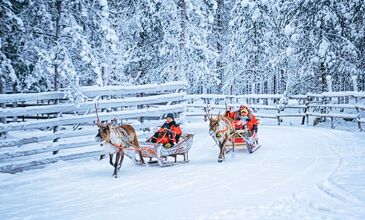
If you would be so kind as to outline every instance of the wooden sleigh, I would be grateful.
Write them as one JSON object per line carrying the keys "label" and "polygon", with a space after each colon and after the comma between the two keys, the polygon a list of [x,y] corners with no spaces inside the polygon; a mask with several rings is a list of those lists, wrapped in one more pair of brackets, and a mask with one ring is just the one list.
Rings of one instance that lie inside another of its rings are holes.
{"label": "wooden sleigh", "polygon": [[262,146],[258,143],[258,139],[256,135],[252,135],[252,134],[249,130],[248,132],[247,126],[243,125],[243,129],[237,130],[234,131],[236,132],[230,136],[232,137],[229,137],[229,141],[227,142],[226,149],[228,152],[231,151],[235,151],[236,148],[244,148],[246,147],[249,153],[253,153],[254,152]]}
{"label": "wooden sleigh", "polygon": [[[185,163],[189,162],[188,153],[193,144],[193,140],[194,134],[183,134],[180,138],[180,142],[169,148],[164,148],[163,144],[157,143],[144,142],[140,142],[140,150],[144,158],[149,158],[149,164],[158,163],[159,166],[164,167],[180,163]],[[183,156],[183,161],[177,161],[177,156],[179,155]],[[168,158],[170,157],[174,158],[174,161],[169,161]]]}

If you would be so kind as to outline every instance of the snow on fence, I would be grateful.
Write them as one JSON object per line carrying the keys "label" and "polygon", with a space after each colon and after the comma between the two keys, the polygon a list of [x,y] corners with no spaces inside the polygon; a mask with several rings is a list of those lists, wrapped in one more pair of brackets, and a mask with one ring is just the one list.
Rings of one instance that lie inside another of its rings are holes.
{"label": "snow on fence", "polygon": [[143,130],[159,126],[162,122],[161,118],[168,112],[172,112],[177,116],[177,120],[184,120],[185,98],[185,90],[186,84],[182,82],[171,82],[171,83],[134,86],[88,87],[81,87],[79,91],[83,98],[83,102],[73,104],[65,92],[53,92],[18,94],[8,94],[0,95],[0,103],[6,107],[0,109],[0,117],[4,123],[0,123],[0,172],[8,172],[12,173],[28,169],[40,167],[61,160],[69,160],[87,157],[97,157],[101,155],[101,149],[95,141],[95,137],[98,128],[93,124],[96,118],[95,111],[95,103],[98,102],[99,117],[101,121],[109,121],[115,118],[123,122],[132,124],[138,129]]}
{"label": "snow on fence", "polygon": [[232,107],[237,110],[241,104],[248,105],[253,111],[257,117],[262,118],[276,119],[279,126],[285,117],[294,117],[301,118],[301,124],[309,124],[309,118],[312,117],[314,125],[320,122],[324,122],[328,118],[330,119],[332,128],[334,128],[334,119],[340,118],[346,121],[352,121],[357,123],[360,130],[363,130],[362,123],[365,123],[365,92],[348,91],[350,92],[326,92],[319,94],[315,94],[309,93],[305,95],[268,94],[253,94],[232,96],[232,95],[205,94],[197,95],[187,95],[187,103],[188,111],[185,116],[205,116],[204,107],[208,107],[216,113],[223,113],[227,107]]}
{"label": "snow on fence", "polygon": [[94,139],[98,129],[94,124],[95,118],[95,103],[98,98],[99,118],[103,121],[109,121],[115,118],[125,123],[132,123],[139,131],[159,126],[162,122],[161,117],[168,112],[174,112],[179,120],[184,120],[184,116],[206,116],[203,110],[208,104],[214,113],[224,112],[228,105],[236,109],[242,104],[247,104],[259,118],[275,119],[279,126],[284,118],[290,117],[299,118],[302,124],[309,124],[309,118],[313,119],[313,123],[322,122],[329,118],[333,127],[335,118],[356,122],[360,130],[365,122],[365,92],[336,92],[316,94],[297,95],[275,94],[223,95],[208,94],[196,95],[185,95],[185,83],[181,82],[135,86],[88,87],[80,87],[79,96],[83,97],[83,102],[73,103],[72,98],[68,98],[68,93],[63,91],[38,93],[0,95],[0,104],[6,108],[0,108],[0,117],[4,123],[0,123],[0,172],[15,172],[40,167],[61,160],[70,160],[87,157],[99,157],[102,151]]}

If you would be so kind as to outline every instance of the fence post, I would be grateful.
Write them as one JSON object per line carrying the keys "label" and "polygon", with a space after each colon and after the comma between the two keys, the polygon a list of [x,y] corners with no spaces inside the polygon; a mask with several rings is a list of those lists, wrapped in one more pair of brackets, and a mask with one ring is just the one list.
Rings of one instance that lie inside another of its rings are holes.
{"label": "fence post", "polygon": [[307,97],[304,101],[305,106],[304,111],[304,115],[302,119],[301,125],[304,125],[305,121],[306,117],[307,119],[307,126],[308,124],[308,117],[309,117],[307,113],[309,108],[309,100],[308,95]]}
{"label": "fence post", "polygon": [[[13,94],[16,94],[17,93],[16,89],[16,85],[14,82],[12,86],[13,92]],[[15,108],[17,107],[17,102],[13,102],[13,103],[12,107]],[[17,116],[14,116],[13,118],[13,122],[17,122]]]}
{"label": "fence post", "polygon": [[278,110],[277,118],[278,124],[280,127],[280,111],[282,110],[278,109],[277,112]]}
{"label": "fence post", "polygon": [[[144,120],[143,116],[139,118],[140,123],[143,123],[144,121]],[[143,109],[143,105],[137,105],[137,109]],[[145,95],[142,93],[138,94],[137,93],[137,97],[142,97]]]}
{"label": "fence post", "polygon": [[[0,94],[5,94],[5,79],[2,77],[0,77]],[[0,123],[6,123],[6,117],[1,117],[0,119]],[[4,103],[0,103],[0,108],[5,108],[6,106],[6,104]],[[1,132],[0,135],[0,137],[7,134],[5,133],[7,132]]]}
{"label": "fence post", "polygon": [[[59,126],[54,126],[53,129],[53,134],[57,133],[59,130]],[[55,105],[59,104],[59,100],[57,99],[54,100],[54,105]],[[58,142],[59,138],[58,136],[57,138],[53,139],[53,143],[54,143]],[[59,150],[56,150],[52,152],[53,155],[58,154]],[[61,114],[60,113],[56,113],[56,118],[59,118]],[[58,88],[55,88],[55,91],[58,91]]]}
{"label": "fence post", "polygon": [[[358,76],[354,75],[350,78],[352,79],[353,87],[354,92],[358,92],[357,77]],[[357,118],[358,127],[360,131],[362,131],[361,122],[359,121],[360,119],[360,111],[359,107],[355,106],[356,111],[358,115]],[[358,103],[358,99],[355,95],[354,99],[355,97],[355,102],[356,104]]]}
{"label": "fence post", "polygon": [[307,93],[307,100],[306,111],[307,109],[306,114],[306,123],[307,127],[309,123],[309,114],[308,114],[310,106],[310,102],[311,100],[309,95]]}

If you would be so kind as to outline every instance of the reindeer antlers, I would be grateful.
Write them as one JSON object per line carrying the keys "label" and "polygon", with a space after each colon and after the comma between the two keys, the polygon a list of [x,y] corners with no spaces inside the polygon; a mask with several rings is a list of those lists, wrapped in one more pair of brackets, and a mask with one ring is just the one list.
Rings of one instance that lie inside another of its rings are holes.
{"label": "reindeer antlers", "polygon": [[207,118],[210,120],[212,119],[212,117],[210,113],[209,107],[208,104],[206,108],[205,106],[204,109],[206,113]]}

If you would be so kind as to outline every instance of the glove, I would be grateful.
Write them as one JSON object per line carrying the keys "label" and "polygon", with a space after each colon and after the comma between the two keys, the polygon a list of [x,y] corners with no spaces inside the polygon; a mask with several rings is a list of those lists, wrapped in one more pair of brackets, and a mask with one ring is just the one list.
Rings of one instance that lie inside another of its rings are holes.
{"label": "glove", "polygon": [[251,121],[251,118],[246,118],[247,123],[249,121]]}

